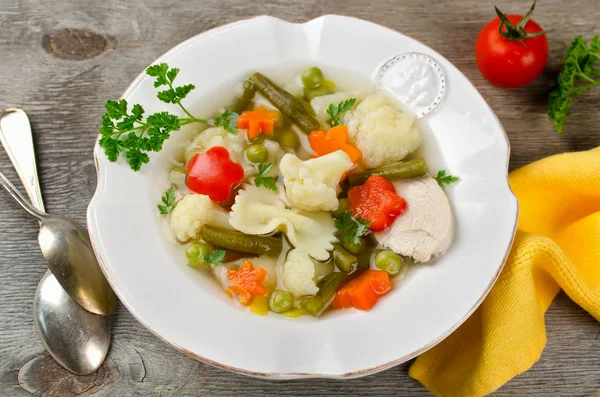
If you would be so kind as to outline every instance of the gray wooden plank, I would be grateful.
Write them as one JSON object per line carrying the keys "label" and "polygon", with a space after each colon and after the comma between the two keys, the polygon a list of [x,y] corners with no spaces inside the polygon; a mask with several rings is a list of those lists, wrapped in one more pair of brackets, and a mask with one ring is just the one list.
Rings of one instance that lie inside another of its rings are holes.
{"label": "gray wooden plank", "polygon": [[[85,222],[85,210],[95,188],[95,173],[91,153],[104,100],[118,97],[132,79],[157,56],[183,40],[205,30],[247,16],[269,14],[298,23],[326,13],[352,15],[386,25],[426,43],[448,58],[469,77],[498,115],[512,141],[511,169],[551,154],[571,150],[583,150],[600,145],[599,120],[600,95],[590,93],[577,104],[564,136],[554,133],[545,114],[546,95],[559,66],[565,46],[578,34],[598,34],[600,13],[595,0],[581,0],[567,11],[560,0],[546,0],[539,3],[534,17],[548,29],[551,48],[549,66],[540,79],[525,89],[507,90],[490,86],[477,71],[472,50],[478,30],[493,16],[493,1],[380,0],[368,3],[361,0],[273,0],[259,3],[239,0],[162,1],[158,0],[108,0],[100,2],[69,0],[4,0],[0,5],[0,73],[5,77],[0,87],[0,107],[21,106],[29,113],[33,124],[41,181],[48,210]],[[0,198],[0,396],[28,395],[27,389],[39,395],[160,396],[238,396],[258,394],[270,396],[314,395],[417,396],[430,394],[418,383],[407,376],[408,363],[363,379],[346,381],[310,380],[295,382],[271,382],[235,375],[203,364],[171,348],[140,325],[121,305],[113,321],[113,344],[105,367],[92,377],[72,377],[48,360],[33,330],[30,300],[45,268],[36,241],[37,225],[4,196]],[[540,361],[528,372],[515,378],[494,395],[584,396],[597,395],[600,385],[600,327],[596,321],[561,293],[547,314],[548,345]],[[43,44],[46,36],[65,28],[85,29],[114,39],[115,48],[100,56],[79,61],[60,59],[48,53]],[[529,6],[528,1],[496,1],[504,11],[522,12]],[[6,156],[0,154],[0,168],[16,181]],[[37,379],[18,375],[20,368],[39,368]]]}

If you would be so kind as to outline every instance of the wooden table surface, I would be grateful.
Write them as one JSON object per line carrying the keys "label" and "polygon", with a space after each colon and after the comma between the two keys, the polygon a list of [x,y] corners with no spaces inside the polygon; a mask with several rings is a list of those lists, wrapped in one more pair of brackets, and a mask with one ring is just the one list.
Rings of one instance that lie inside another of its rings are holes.
{"label": "wooden table surface", "polygon": [[[17,106],[26,110],[31,118],[38,155],[38,164],[47,210],[85,222],[85,210],[97,184],[92,153],[105,100],[118,97],[133,78],[157,57],[174,45],[202,31],[248,16],[268,14],[298,23],[328,13],[351,15],[386,25],[426,43],[444,55],[471,79],[498,115],[512,142],[511,170],[553,153],[587,149],[600,145],[600,91],[579,101],[562,137],[553,131],[545,113],[548,88],[557,72],[566,45],[579,33],[588,38],[600,32],[598,0],[580,0],[569,4],[563,0],[541,0],[534,16],[549,31],[551,54],[546,72],[533,84],[525,89],[507,90],[490,86],[480,75],[474,62],[473,47],[478,31],[493,15],[493,1],[465,0],[443,2],[436,0],[275,0],[264,1],[236,0],[85,0],[1,0],[0,5],[0,107]],[[113,342],[107,361],[97,373],[83,377],[73,376],[60,368],[47,356],[32,327],[32,297],[45,268],[36,240],[38,224],[17,207],[5,193],[0,193],[0,396],[42,395],[47,396],[167,396],[318,395],[420,396],[431,394],[407,375],[408,363],[369,377],[350,381],[310,380],[295,382],[272,382],[244,377],[205,365],[171,348],[139,324],[121,304],[112,320]],[[600,327],[595,320],[561,293],[546,315],[548,344],[540,361],[531,370],[509,382],[495,396],[532,395],[592,396],[600,391]],[[525,13],[529,2],[496,0],[496,4],[506,12]],[[0,152],[0,168],[17,184],[18,180],[6,156]],[[87,39],[65,29],[85,29],[92,33]],[[92,43],[82,49],[80,43]]]}

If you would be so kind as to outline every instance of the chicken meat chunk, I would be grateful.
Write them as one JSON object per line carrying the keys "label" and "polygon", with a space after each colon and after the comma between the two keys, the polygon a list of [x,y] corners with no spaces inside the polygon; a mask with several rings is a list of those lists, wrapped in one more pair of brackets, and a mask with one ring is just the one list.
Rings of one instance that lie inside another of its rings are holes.
{"label": "chicken meat chunk", "polygon": [[396,219],[390,228],[382,232],[375,233],[376,240],[383,246],[401,255],[414,258],[415,262],[426,262],[438,256],[448,250],[453,239],[454,230],[452,209],[444,192],[437,183],[435,179],[428,175],[421,178],[402,180],[393,182],[396,192],[408,202],[407,211],[401,216]]}

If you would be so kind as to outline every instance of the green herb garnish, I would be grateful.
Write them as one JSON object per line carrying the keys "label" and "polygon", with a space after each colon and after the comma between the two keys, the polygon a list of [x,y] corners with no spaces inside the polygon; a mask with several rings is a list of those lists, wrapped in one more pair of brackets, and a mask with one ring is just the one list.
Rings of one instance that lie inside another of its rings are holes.
{"label": "green herb garnish", "polygon": [[225,257],[226,253],[226,251],[221,249],[215,249],[212,253],[208,253],[204,255],[203,260],[209,265],[213,267],[215,267],[221,265]]}
{"label": "green herb garnish", "polygon": [[335,219],[334,223],[336,227],[339,231],[341,238],[346,241],[350,241],[355,244],[359,244],[359,238],[365,234],[369,229],[371,222],[359,216],[354,217],[352,211],[345,211],[342,219]]}
{"label": "green herb garnish", "polygon": [[258,175],[254,178],[254,182],[257,187],[264,186],[264,187],[273,191],[277,191],[278,189],[276,183],[276,177],[270,177],[266,176],[271,170],[274,164],[270,163],[262,163],[258,165]]}
{"label": "green herb garnish", "polygon": [[174,81],[179,72],[179,68],[170,68],[165,62],[157,65],[150,66],[145,72],[150,76],[155,77],[154,86],[159,87],[166,86],[166,89],[157,93],[157,98],[166,103],[177,105],[187,117],[180,117],[167,111],[159,112],[150,115],[144,120],[144,110],[141,105],[135,104],[128,111],[128,103],[124,98],[118,101],[108,100],[105,104],[106,111],[102,116],[102,125],[99,131],[101,136],[99,142],[109,160],[114,163],[122,152],[124,153],[131,168],[137,171],[150,160],[148,152],[157,152],[161,150],[165,141],[169,138],[171,132],[179,130],[182,126],[192,123],[207,123],[207,120],[194,117],[180,102],[196,87],[191,84],[180,86],[174,86]]}
{"label": "green herb garnish", "polygon": [[238,113],[233,112],[226,108],[219,117],[215,118],[213,123],[215,127],[222,127],[229,132],[233,134],[237,134],[237,120],[239,117]]}
{"label": "green herb garnish", "polygon": [[270,172],[273,167],[273,163],[258,164],[258,175],[254,179],[254,184],[258,187],[263,186],[275,192],[277,191],[277,187],[276,178],[272,176],[265,176]]}
{"label": "green herb garnish", "polygon": [[449,185],[458,181],[460,179],[457,177],[452,175],[446,174],[446,170],[439,170],[435,178],[434,178],[437,182],[439,186],[443,188],[445,184],[446,185]]}
{"label": "green herb garnish", "polygon": [[356,98],[351,98],[341,102],[336,105],[332,104],[329,105],[326,111],[331,118],[331,122],[330,122],[332,126],[337,126],[341,124],[341,122],[339,119],[342,114],[352,109],[356,102]]}
{"label": "green herb garnish", "polygon": [[174,187],[170,187],[165,193],[162,197],[162,203],[165,205],[158,205],[159,212],[163,215],[167,215],[171,213],[176,206],[176,193]]}
{"label": "green herb garnish", "polygon": [[555,86],[550,93],[547,112],[554,125],[555,130],[560,133],[563,133],[566,117],[571,114],[571,107],[579,95],[585,91],[595,86],[600,84],[600,70],[594,66],[600,58],[600,38],[597,34],[588,44],[581,35],[576,37],[567,49],[563,65]]}

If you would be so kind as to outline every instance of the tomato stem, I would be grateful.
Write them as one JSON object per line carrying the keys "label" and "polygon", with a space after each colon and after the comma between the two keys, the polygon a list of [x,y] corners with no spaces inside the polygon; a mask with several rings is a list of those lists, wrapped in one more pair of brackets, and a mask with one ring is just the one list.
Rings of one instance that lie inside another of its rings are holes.
{"label": "tomato stem", "polygon": [[533,32],[528,32],[525,30],[525,26],[531,17],[536,5],[536,0],[534,0],[532,6],[519,22],[515,25],[507,18],[506,14],[502,13],[496,6],[494,7],[500,21],[499,30],[499,34],[506,39],[511,40],[518,41],[524,44],[524,39],[540,36],[545,34],[545,31]]}

